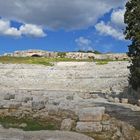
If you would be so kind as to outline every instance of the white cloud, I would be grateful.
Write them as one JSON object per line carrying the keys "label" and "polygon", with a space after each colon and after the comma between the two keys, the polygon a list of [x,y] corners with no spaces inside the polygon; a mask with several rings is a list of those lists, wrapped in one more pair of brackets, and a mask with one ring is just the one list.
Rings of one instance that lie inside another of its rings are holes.
{"label": "white cloud", "polygon": [[92,41],[88,39],[83,37],[80,37],[75,40],[75,41],[80,48],[80,49],[85,50],[93,50],[92,47]]}
{"label": "white cloud", "polygon": [[111,22],[117,26],[120,27],[120,28],[125,26],[124,21],[124,19],[125,9],[116,9],[118,10],[114,10],[111,15]]}
{"label": "white cloud", "polygon": [[123,9],[119,9],[113,10],[113,12],[111,14],[110,21],[106,21],[108,22],[106,23],[103,21],[101,21],[95,25],[96,30],[102,35],[109,36],[111,36],[116,39],[120,40],[124,40],[123,29],[125,28],[124,19],[125,8]]}
{"label": "white cloud", "polygon": [[88,27],[94,25],[101,16],[108,12],[113,8],[114,9],[123,6],[126,0],[12,0],[12,3],[11,0],[0,0],[0,16],[9,20],[13,20],[21,22],[27,24],[41,25],[42,26],[53,29],[64,29],[68,30],[73,29],[79,29]]}
{"label": "white cloud", "polygon": [[119,40],[124,40],[124,37],[123,32],[117,29],[116,29],[109,24],[110,23],[106,24],[102,21],[101,22],[95,25],[95,27],[98,32],[103,35],[110,36],[111,36]]}
{"label": "white cloud", "polygon": [[0,35],[5,35],[19,37],[23,35],[29,36],[40,37],[44,37],[45,35],[45,34],[42,29],[41,27],[35,25],[27,24],[23,25],[18,29],[14,27],[11,27],[11,25],[10,21],[5,20],[1,19],[0,20]]}
{"label": "white cloud", "polygon": [[20,28],[20,32],[24,35],[38,37],[45,37],[46,35],[43,31],[41,27],[35,25],[29,24],[24,24],[26,25],[22,25]]}
{"label": "white cloud", "polygon": [[5,30],[4,34],[10,36],[14,36],[18,37],[22,35],[21,34],[20,30],[17,29],[13,27],[10,27],[6,30]]}
{"label": "white cloud", "polygon": [[20,31],[19,31],[15,28],[9,26],[11,26],[9,21],[0,19],[0,35],[4,35],[15,36],[20,36],[21,35]]}
{"label": "white cloud", "polygon": [[1,20],[0,21],[0,32],[3,32],[8,29],[10,25],[9,21]]}

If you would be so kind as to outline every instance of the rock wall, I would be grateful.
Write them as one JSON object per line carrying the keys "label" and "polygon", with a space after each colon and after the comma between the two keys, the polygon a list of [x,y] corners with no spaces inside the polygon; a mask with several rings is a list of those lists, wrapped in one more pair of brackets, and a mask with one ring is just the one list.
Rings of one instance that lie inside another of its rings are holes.
{"label": "rock wall", "polygon": [[56,63],[53,67],[39,66],[40,65],[9,64],[0,64],[0,89],[27,89],[46,90],[67,91],[93,92],[108,92],[106,93],[115,92],[122,92],[127,85],[128,87],[128,79],[129,71],[126,67],[130,64],[127,62],[110,62],[107,64],[103,65],[99,65],[95,63],[81,62],[58,62],[60,63]]}
{"label": "rock wall", "polygon": [[92,59],[105,60],[109,60],[107,59],[114,60],[128,60],[128,56],[124,53],[116,53],[112,54],[114,53],[110,54],[101,54],[87,53],[72,52],[68,52],[67,54],[66,52],[66,58],[79,59]]}
{"label": "rock wall", "polygon": [[[77,59],[97,59],[102,60],[106,59],[117,60],[127,60],[129,59],[126,53],[118,53],[102,54],[89,53],[75,52],[67,52],[63,54],[65,56],[62,56],[66,58]],[[21,57],[30,57],[34,56],[51,58],[56,58],[61,56],[58,55],[62,53],[56,52],[51,52],[40,50],[28,50],[26,51],[16,51],[13,53],[8,53],[4,54],[4,56],[8,56]]]}

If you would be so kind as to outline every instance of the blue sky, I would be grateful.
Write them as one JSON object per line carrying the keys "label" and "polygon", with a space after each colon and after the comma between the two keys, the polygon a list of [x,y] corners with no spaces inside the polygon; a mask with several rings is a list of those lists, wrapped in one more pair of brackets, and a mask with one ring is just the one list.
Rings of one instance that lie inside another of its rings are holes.
{"label": "blue sky", "polygon": [[[127,45],[128,47],[129,42],[124,39],[123,33],[123,29],[125,29],[125,26],[123,22],[123,18],[125,10],[125,4],[124,0],[119,0],[116,2],[113,0],[106,0],[105,2],[101,0],[94,0],[72,0],[71,2],[66,0],[40,0],[40,4],[37,3],[37,0],[27,1],[17,0],[13,0],[13,3],[11,5],[10,0],[6,0],[0,3],[0,54],[7,52],[12,52],[18,50],[37,49],[41,49],[51,51],[66,51],[89,50],[97,50],[103,52],[127,52],[128,50]],[[13,12],[7,12],[11,10]]]}

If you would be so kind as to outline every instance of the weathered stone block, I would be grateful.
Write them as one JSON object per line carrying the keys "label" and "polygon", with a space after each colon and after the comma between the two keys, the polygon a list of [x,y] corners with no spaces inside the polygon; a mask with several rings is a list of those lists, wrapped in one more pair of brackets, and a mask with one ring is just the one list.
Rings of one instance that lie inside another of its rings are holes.
{"label": "weathered stone block", "polygon": [[90,107],[88,108],[84,108],[79,111],[79,120],[83,122],[92,122],[93,120],[93,122],[97,121],[101,121],[104,113],[105,113],[105,108],[103,107]]}
{"label": "weathered stone block", "polygon": [[101,132],[102,130],[102,126],[100,122],[78,122],[76,126],[76,131],[79,132]]}
{"label": "weathered stone block", "polygon": [[75,123],[75,121],[71,119],[64,119],[61,124],[61,130],[69,131],[72,130],[73,127]]}

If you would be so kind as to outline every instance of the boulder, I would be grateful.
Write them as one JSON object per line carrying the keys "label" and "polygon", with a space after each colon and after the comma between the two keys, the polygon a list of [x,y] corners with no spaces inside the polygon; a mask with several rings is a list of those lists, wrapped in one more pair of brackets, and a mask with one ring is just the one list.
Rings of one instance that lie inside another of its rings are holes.
{"label": "boulder", "polygon": [[102,126],[100,122],[78,122],[76,126],[76,131],[79,132],[101,132],[102,130]]}
{"label": "boulder", "polygon": [[64,119],[61,124],[61,130],[68,131],[72,130],[73,127],[75,123],[75,121],[71,119]]}

